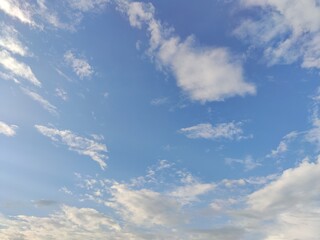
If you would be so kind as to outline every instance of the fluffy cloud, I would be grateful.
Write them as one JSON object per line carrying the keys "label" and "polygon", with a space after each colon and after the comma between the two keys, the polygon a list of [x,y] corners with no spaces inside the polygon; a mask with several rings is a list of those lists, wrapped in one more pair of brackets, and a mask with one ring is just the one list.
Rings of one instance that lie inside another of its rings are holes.
{"label": "fluffy cloud", "polygon": [[[301,239],[312,240],[320,234],[319,228],[318,228],[320,220],[319,214],[320,210],[319,198],[320,186],[318,179],[320,172],[320,165],[319,160],[316,162],[303,161],[299,166],[285,170],[279,178],[253,193],[249,195],[247,200],[248,208],[245,213],[252,218],[247,219],[248,226],[253,232],[258,231],[262,239],[266,239],[270,240],[277,239]],[[253,230],[253,226],[258,229]]]}
{"label": "fluffy cloud", "polygon": [[153,5],[139,2],[131,2],[124,0],[117,0],[120,9],[128,15],[130,23],[133,27],[141,28],[145,24],[150,35],[150,45],[149,54],[156,59],[159,65],[172,71],[177,80],[177,85],[193,100],[202,102],[211,101],[218,101],[230,97],[239,95],[242,96],[255,93],[255,86],[245,81],[243,75],[243,70],[239,60],[231,54],[229,50],[225,48],[203,48],[195,47],[194,38],[190,37],[183,42],[179,37],[175,36],[171,30],[164,28],[154,15],[154,9]]}
{"label": "fluffy cloud", "polygon": [[14,136],[16,133],[16,129],[19,128],[15,125],[9,125],[1,121],[0,122],[0,134],[2,134],[8,136]]}
{"label": "fluffy cloud", "polygon": [[28,81],[34,85],[37,86],[41,86],[41,83],[36,77],[29,66],[15,59],[8,51],[4,50],[0,50],[0,63],[4,68],[8,70],[13,74],[18,77],[20,77]]}
{"label": "fluffy cloud", "polygon": [[271,0],[241,0],[242,5],[249,8],[256,7],[263,9],[262,16],[259,20],[247,20],[242,22],[235,32],[240,37],[250,42],[255,46],[260,46],[264,51],[265,58],[268,60],[269,64],[284,63],[291,63],[301,59],[301,66],[305,68],[320,68],[320,28],[319,24],[320,20],[320,7],[317,0],[308,0],[304,1],[294,0],[283,0],[279,1]]}
{"label": "fluffy cloud", "polygon": [[28,240],[57,239],[67,239],[74,240],[78,239],[82,240],[87,239],[107,239],[118,239],[122,236],[124,238],[131,236],[126,234],[115,236],[120,229],[120,225],[111,219],[95,210],[90,208],[79,208],[63,205],[60,210],[46,217],[41,217],[22,215],[9,218],[6,218],[0,215],[1,228],[0,235],[0,239],[23,239]]}
{"label": "fluffy cloud", "polygon": [[180,133],[186,134],[185,135],[189,138],[195,138],[214,139],[219,139],[224,138],[232,140],[235,139],[240,139],[245,138],[243,135],[243,131],[241,127],[242,123],[237,123],[231,122],[229,123],[221,123],[214,126],[213,126],[209,123],[204,123],[189,127],[180,129]]}
{"label": "fluffy cloud", "polygon": [[52,105],[49,101],[45,99],[40,95],[37,93],[26,88],[21,88],[23,92],[35,101],[39,103],[42,107],[52,114],[56,115],[58,114],[57,109],[54,105]]}
{"label": "fluffy cloud", "polygon": [[79,136],[73,133],[69,130],[60,130],[40,125],[35,125],[36,129],[45,136],[49,137],[52,141],[59,142],[63,144],[68,146],[70,150],[74,151],[82,155],[88,156],[99,164],[102,169],[106,169],[106,164],[104,160],[107,159],[106,152],[107,152],[107,148],[104,144],[97,142],[94,140]]}

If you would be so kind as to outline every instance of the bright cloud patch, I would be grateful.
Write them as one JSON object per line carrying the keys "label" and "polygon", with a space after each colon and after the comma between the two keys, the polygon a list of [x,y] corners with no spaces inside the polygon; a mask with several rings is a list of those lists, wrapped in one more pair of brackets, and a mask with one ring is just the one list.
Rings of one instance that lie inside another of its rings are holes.
{"label": "bright cloud patch", "polygon": [[36,25],[32,18],[32,12],[30,6],[27,2],[16,0],[1,0],[0,5],[0,10],[1,10],[8,15],[22,22],[23,23],[28,24],[32,26],[34,26]]}
{"label": "bright cloud patch", "polygon": [[102,169],[106,169],[106,164],[104,160],[108,157],[104,154],[107,152],[107,148],[103,143],[99,143],[94,140],[79,136],[73,133],[69,130],[60,130],[40,125],[35,125],[36,129],[45,136],[49,137],[52,141],[59,142],[63,144],[68,146],[70,150],[74,151],[82,155],[88,156],[99,164]]}
{"label": "bright cloud patch", "polygon": [[119,1],[122,11],[128,15],[131,25],[139,28],[145,23],[148,27],[148,31],[150,35],[150,46],[149,53],[156,58],[160,65],[171,70],[176,77],[178,86],[193,100],[202,102],[222,100],[226,98],[239,95],[242,96],[255,93],[255,86],[245,81],[243,75],[243,70],[239,61],[225,48],[201,48],[195,47],[193,37],[190,37],[183,41],[172,33],[169,29],[164,28],[154,15],[154,5],[137,2]]}
{"label": "bright cloud patch", "polygon": [[0,50],[0,65],[1,65],[6,69],[10,71],[11,73],[28,81],[34,85],[37,86],[41,86],[41,83],[36,77],[29,66],[15,59],[8,51],[4,50]]}
{"label": "bright cloud patch", "polygon": [[92,68],[86,60],[82,58],[78,58],[70,51],[69,51],[65,53],[64,58],[67,64],[72,67],[73,70],[81,79],[85,77],[89,77],[93,74],[93,70]]}
{"label": "bright cloud patch", "polygon": [[301,66],[305,68],[320,68],[320,24],[320,8],[318,0],[308,0],[304,1],[294,0],[290,1],[286,0],[279,1],[259,0],[242,0],[243,6],[250,8],[255,7],[259,7],[264,10],[263,13],[258,21],[250,19],[242,22],[235,32],[238,36],[249,41],[254,45],[257,45],[264,49],[264,55],[270,64],[283,63],[292,63],[301,59]]}
{"label": "bright cloud patch", "polygon": [[9,125],[1,121],[0,122],[0,134],[2,134],[10,137],[15,135],[16,133],[16,129],[19,128],[15,125]]}
{"label": "bright cloud patch", "polygon": [[0,48],[3,48],[10,52],[14,54],[19,54],[17,55],[25,56],[28,54],[28,50],[27,49],[18,39],[18,32],[14,28],[13,26],[9,26],[0,23],[1,30],[0,35]]}
{"label": "bright cloud patch", "polygon": [[235,139],[240,139],[245,138],[243,135],[243,131],[241,127],[242,123],[237,123],[232,122],[228,123],[221,123],[214,126],[212,124],[208,123],[204,123],[200,124],[190,127],[186,128],[182,128],[179,132],[184,134],[189,138],[194,138],[215,139],[219,139],[223,138],[232,140]]}

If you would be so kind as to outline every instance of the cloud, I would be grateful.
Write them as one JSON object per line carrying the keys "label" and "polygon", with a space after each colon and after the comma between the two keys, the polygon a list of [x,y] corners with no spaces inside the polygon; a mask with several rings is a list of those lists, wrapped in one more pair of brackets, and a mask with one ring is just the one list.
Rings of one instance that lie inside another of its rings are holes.
{"label": "cloud", "polygon": [[1,32],[0,33],[0,48],[6,49],[6,50],[12,52],[10,53],[17,54],[23,56],[29,55],[28,54],[28,50],[18,39],[18,33],[16,29],[12,26],[9,26],[3,23],[0,23]]}
{"label": "cloud", "polygon": [[0,134],[1,134],[11,137],[15,135],[16,135],[16,129],[19,127],[15,125],[9,125],[1,121],[0,122]]}
{"label": "cloud", "polygon": [[82,79],[85,77],[90,77],[93,73],[94,72],[92,68],[85,59],[77,58],[71,51],[67,51],[64,56],[64,58],[67,64],[72,67],[73,71]]}
{"label": "cloud", "polygon": [[57,202],[53,200],[49,200],[44,199],[40,200],[32,201],[33,204],[37,207],[48,207],[53,206],[57,204]]}
{"label": "cloud", "polygon": [[64,89],[60,88],[56,88],[55,90],[56,94],[56,96],[60,97],[62,100],[66,101],[68,99],[68,95],[66,91]]}
{"label": "cloud", "polygon": [[27,24],[31,26],[36,26],[36,25],[32,18],[32,12],[31,7],[28,3],[28,2],[16,0],[1,0],[0,5],[0,10],[2,11],[8,15],[20,21],[25,24]]}
{"label": "cloud", "polygon": [[81,12],[85,12],[98,9],[102,9],[106,4],[110,2],[110,0],[68,0],[68,2],[73,9],[83,11]]}
{"label": "cloud", "polygon": [[239,159],[227,158],[225,159],[225,163],[231,166],[235,164],[240,164],[244,166],[244,170],[247,171],[249,171],[255,169],[257,167],[261,166],[261,163],[260,163],[256,161],[249,155],[250,156],[247,156],[243,159]]}
{"label": "cloud", "polygon": [[166,97],[162,97],[160,98],[155,98],[151,100],[150,104],[154,106],[158,106],[163,105],[167,103],[168,103],[168,98]]}
{"label": "cloud", "polygon": [[150,44],[149,53],[152,58],[154,58],[160,67],[171,70],[177,81],[177,85],[193,100],[202,102],[213,101],[220,101],[226,98],[240,95],[255,94],[256,90],[254,85],[245,81],[243,75],[243,70],[239,59],[233,56],[229,50],[225,48],[206,48],[196,47],[194,37],[189,37],[183,42],[179,37],[174,35],[172,29],[165,28],[154,16],[155,9],[151,3],[131,2],[124,0],[117,0],[119,8],[122,12],[128,15],[131,26],[139,28],[146,24],[150,38]]}
{"label": "cloud", "polygon": [[96,210],[91,208],[79,208],[63,205],[60,210],[48,216],[42,217],[23,215],[7,218],[1,215],[0,216],[1,227],[0,236],[1,239],[24,239],[28,240],[55,239],[77,239],[81,240],[90,239],[106,239],[106,235],[110,239],[120,239],[119,237],[123,237],[122,239],[126,239],[126,234],[115,236],[117,232],[121,229],[119,224]]}
{"label": "cloud", "polygon": [[249,19],[243,21],[235,31],[236,35],[255,46],[257,46],[264,50],[264,56],[269,64],[285,63],[289,64],[300,60],[302,68],[320,68],[320,28],[319,24],[320,20],[320,7],[317,0],[307,0],[302,2],[298,0],[284,0],[280,1],[262,0],[242,0],[241,2],[244,7],[249,8],[258,7],[264,11],[259,11],[260,19],[255,20]]}
{"label": "cloud", "polygon": [[18,77],[20,77],[28,81],[34,85],[39,87],[41,86],[41,82],[37,79],[29,66],[23,63],[16,60],[8,51],[4,50],[0,50],[0,63],[4,68],[8,70],[13,74]]}
{"label": "cloud", "polygon": [[243,136],[243,131],[241,127],[242,123],[240,122],[236,123],[232,122],[229,123],[221,123],[214,126],[213,126],[209,123],[204,123],[189,127],[180,129],[179,132],[184,134],[189,138],[198,139],[196,138],[211,139],[219,139],[226,138],[224,139],[235,140],[233,139],[239,140],[247,137]]}
{"label": "cloud", "polygon": [[74,151],[82,155],[88,156],[99,164],[102,169],[106,169],[106,164],[104,160],[108,158],[105,153],[107,152],[107,148],[104,144],[97,142],[94,140],[79,136],[73,133],[69,130],[60,130],[40,125],[35,125],[35,127],[39,132],[45,136],[49,137],[53,141],[58,142],[68,146],[70,150]]}
{"label": "cloud", "polygon": [[297,132],[290,132],[290,133],[283,137],[283,138],[280,142],[277,148],[271,151],[272,152],[265,157],[269,158],[273,158],[278,157],[282,154],[288,151],[288,144],[292,141],[297,137],[299,133]]}
{"label": "cloud", "polygon": [[[320,210],[319,198],[320,186],[318,179],[320,172],[320,164],[318,159],[317,162],[311,162],[304,160],[299,166],[285,170],[280,177],[268,184],[264,187],[254,192],[248,196],[247,201],[248,206],[247,213],[252,217],[248,227],[254,225],[263,236],[261,239],[304,239],[311,240],[320,234],[319,228],[318,228],[320,220],[319,214]],[[251,231],[256,231],[252,229]]]}
{"label": "cloud", "polygon": [[57,109],[54,105],[52,105],[49,101],[45,99],[40,95],[37,93],[26,88],[21,88],[24,93],[35,101],[39,103],[42,107],[52,114],[56,115],[58,114]]}

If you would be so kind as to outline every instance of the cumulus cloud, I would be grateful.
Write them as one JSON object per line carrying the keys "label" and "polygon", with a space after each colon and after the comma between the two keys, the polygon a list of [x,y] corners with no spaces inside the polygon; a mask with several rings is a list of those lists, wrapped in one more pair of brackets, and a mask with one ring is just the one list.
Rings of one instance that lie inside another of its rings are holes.
{"label": "cumulus cloud", "polygon": [[256,46],[258,46],[264,49],[264,55],[269,64],[286,63],[292,63],[299,60],[303,68],[320,68],[320,28],[319,24],[320,20],[320,7],[317,0],[308,0],[304,1],[294,0],[283,0],[279,1],[267,0],[241,0],[243,6],[248,8],[257,7],[263,10],[259,12],[261,16],[259,20],[248,19],[242,22],[239,27],[235,30],[235,34]]}
{"label": "cumulus cloud", "polygon": [[93,70],[92,68],[86,60],[82,58],[77,58],[71,51],[67,51],[64,56],[64,58],[66,62],[81,79],[85,77],[89,77],[93,74]]}
{"label": "cumulus cloud", "polygon": [[158,65],[172,71],[177,81],[177,85],[193,100],[202,102],[213,101],[219,101],[229,97],[240,95],[254,94],[256,90],[254,85],[245,81],[243,75],[243,70],[240,62],[227,48],[204,48],[196,47],[194,37],[189,37],[184,41],[174,34],[172,30],[166,28],[155,18],[154,14],[155,10],[152,4],[137,2],[131,2],[124,0],[117,0],[119,9],[126,14],[127,13],[131,26],[139,28],[146,24],[150,38],[150,43],[149,54],[157,61]]}
{"label": "cumulus cloud", "polygon": [[29,66],[15,59],[8,51],[0,49],[0,65],[2,65],[2,67],[6,69],[16,76],[24,79],[36,86],[41,86],[41,82],[38,80]]}
{"label": "cumulus cloud", "polygon": [[58,114],[57,109],[56,107],[47,100],[37,93],[29,89],[25,88],[21,88],[24,93],[32,99],[37,102],[45,109],[52,114],[56,115]]}
{"label": "cumulus cloud", "polygon": [[79,136],[73,133],[69,130],[60,130],[40,125],[35,125],[35,127],[40,133],[49,138],[53,141],[61,143],[69,147],[69,149],[78,153],[82,155],[88,156],[99,164],[102,169],[106,168],[105,158],[106,160],[108,158],[106,154],[108,148],[103,144],[91,139]]}
{"label": "cumulus cloud", "polygon": [[253,218],[247,221],[251,227],[254,225],[263,237],[263,239],[304,239],[311,240],[320,234],[318,226],[320,221],[319,213],[320,211],[319,199],[320,185],[317,180],[320,173],[320,166],[319,159],[316,163],[305,160],[299,166],[285,170],[280,177],[268,184],[264,187],[254,192],[248,196],[247,201],[248,206],[247,213]]}
{"label": "cumulus cloud", "polygon": [[4,122],[0,121],[0,134],[2,134],[10,137],[15,135],[16,133],[16,129],[19,127],[15,125],[10,125]]}
{"label": "cumulus cloud", "polygon": [[243,136],[243,131],[241,127],[242,123],[241,122],[235,123],[236,122],[231,122],[229,123],[221,123],[214,126],[212,124],[208,123],[204,123],[189,127],[180,129],[179,132],[185,134],[188,138],[192,138],[194,139],[198,138],[211,139],[221,139],[223,138],[231,140],[235,139],[239,140],[247,137]]}

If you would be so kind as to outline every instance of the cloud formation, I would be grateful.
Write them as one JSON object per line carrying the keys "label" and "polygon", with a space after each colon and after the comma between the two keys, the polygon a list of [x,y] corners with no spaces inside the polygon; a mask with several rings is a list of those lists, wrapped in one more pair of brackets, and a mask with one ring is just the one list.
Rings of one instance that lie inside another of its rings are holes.
{"label": "cloud formation", "polygon": [[21,88],[24,93],[32,99],[37,102],[45,109],[52,114],[56,115],[58,114],[56,106],[55,106],[52,104],[47,100],[37,93],[29,89],[25,88]]}
{"label": "cloud formation", "polygon": [[265,58],[269,64],[285,63],[289,64],[299,60],[303,68],[320,68],[320,24],[320,8],[318,0],[307,0],[303,1],[295,0],[283,0],[279,1],[269,0],[242,0],[241,3],[244,7],[249,8],[257,7],[263,10],[259,12],[261,16],[260,19],[255,20],[251,19],[242,22],[239,27],[235,30],[235,34],[246,41],[250,42],[253,46],[257,46],[263,49]]}
{"label": "cloud formation", "polygon": [[93,70],[92,68],[86,60],[82,58],[77,58],[71,51],[67,51],[64,56],[64,58],[66,62],[78,76],[82,79],[85,77],[89,77],[93,74]]}
{"label": "cloud formation", "polygon": [[184,134],[189,138],[198,139],[196,138],[211,139],[221,139],[226,138],[224,139],[235,140],[233,139],[239,140],[247,137],[243,136],[243,131],[241,127],[242,123],[241,122],[235,123],[236,122],[231,122],[229,123],[221,123],[214,126],[212,124],[208,123],[203,123],[193,126],[185,128],[180,129],[179,132]]}
{"label": "cloud formation", "polygon": [[101,168],[101,169],[105,169],[107,165],[104,160],[108,158],[106,154],[107,148],[105,145],[94,140],[79,136],[73,133],[69,130],[60,130],[40,125],[35,125],[35,127],[40,133],[49,138],[53,141],[58,142],[67,146],[71,150],[76,152],[82,155],[89,156],[93,160],[97,162]]}
{"label": "cloud formation", "polygon": [[202,102],[219,101],[229,97],[238,96],[243,96],[249,94],[255,94],[256,90],[254,85],[245,81],[243,75],[243,70],[240,61],[226,48],[202,48],[196,47],[194,37],[190,36],[184,41],[174,34],[172,30],[164,27],[154,16],[155,10],[152,4],[139,2],[132,2],[124,0],[118,0],[117,2],[121,11],[128,15],[131,26],[139,28],[146,24],[150,40],[150,44],[149,53],[157,62],[161,67],[171,70],[177,81],[177,85],[193,100]]}
{"label": "cloud formation", "polygon": [[42,83],[38,80],[29,66],[15,59],[8,51],[4,50],[0,50],[0,65],[1,65],[6,69],[16,76],[24,79],[28,81],[34,85],[40,87]]}
{"label": "cloud formation", "polygon": [[15,125],[10,125],[2,121],[0,121],[0,134],[1,134],[11,137],[15,135],[16,133],[16,129],[19,127]]}

